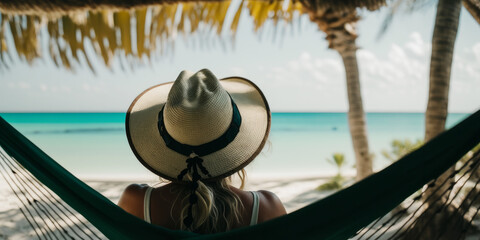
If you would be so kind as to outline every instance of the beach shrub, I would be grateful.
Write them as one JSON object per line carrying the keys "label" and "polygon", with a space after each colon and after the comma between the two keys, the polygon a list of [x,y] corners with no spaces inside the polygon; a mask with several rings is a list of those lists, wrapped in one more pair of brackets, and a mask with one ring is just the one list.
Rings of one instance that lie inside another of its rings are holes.
{"label": "beach shrub", "polygon": [[396,161],[411,152],[417,149],[423,145],[423,141],[419,139],[416,140],[412,142],[411,140],[407,139],[402,140],[396,139],[394,139],[391,143],[391,149],[390,151],[384,150],[382,151],[382,155],[387,159],[393,162]]}
{"label": "beach shrub", "polygon": [[331,164],[337,167],[337,175],[336,175],[330,179],[325,183],[316,188],[320,191],[325,190],[337,190],[342,188],[344,184],[345,180],[346,179],[342,176],[341,171],[342,167],[345,166],[346,163],[344,154],[342,153],[336,152],[338,153],[333,153],[332,158],[328,158],[325,160]]}
{"label": "beach shrub", "polygon": [[338,170],[337,175],[341,175],[341,170],[343,166],[344,166],[346,162],[345,161],[345,157],[343,153],[338,153],[338,152],[333,154],[332,158],[327,158],[327,161],[338,168],[336,169]]}
{"label": "beach shrub", "polygon": [[338,190],[342,188],[344,184],[345,180],[345,178],[344,177],[340,175],[336,175],[330,179],[325,183],[317,187],[316,189],[319,191]]}

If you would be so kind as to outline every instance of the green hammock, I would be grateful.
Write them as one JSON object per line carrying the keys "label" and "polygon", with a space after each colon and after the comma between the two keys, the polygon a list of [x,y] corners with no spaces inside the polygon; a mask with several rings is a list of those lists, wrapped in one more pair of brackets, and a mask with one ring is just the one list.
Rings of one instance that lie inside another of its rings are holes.
{"label": "green hammock", "polygon": [[436,178],[453,165],[466,153],[480,142],[480,110],[457,125],[385,169],[353,185],[330,196],[289,214],[258,225],[236,229],[228,232],[206,235],[202,235],[181,231],[175,231],[149,224],[123,210],[99,193],[78,179],[57,163],[0,117],[0,147],[23,166],[39,180],[83,216],[107,237],[111,239],[274,239],[346,239],[376,219],[384,215],[428,182]]}

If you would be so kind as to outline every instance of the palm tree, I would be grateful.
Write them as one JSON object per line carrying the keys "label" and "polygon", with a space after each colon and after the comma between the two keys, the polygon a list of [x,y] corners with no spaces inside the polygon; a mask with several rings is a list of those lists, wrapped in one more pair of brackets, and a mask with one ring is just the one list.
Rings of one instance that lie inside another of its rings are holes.
{"label": "palm tree", "polygon": [[[450,81],[450,75],[455,41],[458,28],[461,6],[462,2],[465,7],[480,25],[480,0],[439,0],[438,3],[433,36],[432,39],[432,51],[430,65],[429,95],[425,117],[425,132],[424,143],[432,139],[445,130],[445,124],[448,112],[448,96]],[[455,228],[450,224],[445,224],[455,217],[457,219],[449,222],[462,222],[453,226],[464,226],[469,222],[464,222],[464,218],[458,212],[451,208],[445,209],[440,213],[444,202],[448,200],[448,194],[441,196],[444,191],[448,193],[450,184],[453,180],[454,174],[454,166],[442,175],[424,192],[424,196],[431,196],[426,201],[426,210],[417,220],[414,228],[405,235],[405,239],[437,239],[436,235],[440,229],[448,229],[447,232],[453,236],[459,236],[459,231],[463,229]],[[402,0],[398,0],[392,5],[395,6],[386,22],[388,24],[395,10],[402,2]],[[409,9],[414,9],[420,1],[410,1]]]}
{"label": "palm tree", "polygon": [[[425,132],[424,143],[432,139],[445,130],[445,124],[448,112],[448,102],[451,68],[455,42],[458,26],[462,0],[439,0],[438,3],[433,36],[432,39],[432,48],[430,68],[429,93],[427,107],[425,115]],[[454,166],[440,177],[425,191],[424,196],[430,196],[426,201],[426,209],[417,220],[414,227],[405,235],[405,239],[437,239],[436,235],[444,229],[449,228],[447,232],[453,236],[459,236],[459,232],[463,229],[451,227],[458,225],[446,224],[450,219],[455,218],[452,222],[465,220],[458,212],[451,208],[445,209],[440,213],[437,211],[442,210],[444,202],[448,201],[448,194],[442,194],[448,192],[450,184],[453,180]],[[475,0],[465,0],[464,4],[470,6]],[[478,8],[479,4],[476,9],[473,5],[471,12]],[[463,224],[458,224],[461,226],[466,226]]]}
{"label": "palm tree", "polygon": [[336,50],[342,58],[345,68],[347,92],[349,107],[348,116],[350,132],[355,153],[357,173],[356,179],[360,180],[370,175],[373,171],[372,159],[369,151],[366,122],[362,99],[360,84],[358,65],[356,55],[357,46],[355,41],[357,37],[355,25],[360,18],[355,9],[348,9],[335,11],[330,8],[325,8],[317,5],[315,0],[305,0],[300,2],[302,2],[310,16],[311,21],[315,22],[323,32],[327,34],[326,38],[329,43],[329,48]]}
{"label": "palm tree", "polygon": [[432,50],[430,66],[430,79],[428,103],[426,113],[425,142],[429,141],[440,133],[444,131],[448,110],[448,96],[450,81],[450,77],[455,41],[458,27],[461,5],[461,0],[439,0],[438,4],[434,30],[432,41]]}

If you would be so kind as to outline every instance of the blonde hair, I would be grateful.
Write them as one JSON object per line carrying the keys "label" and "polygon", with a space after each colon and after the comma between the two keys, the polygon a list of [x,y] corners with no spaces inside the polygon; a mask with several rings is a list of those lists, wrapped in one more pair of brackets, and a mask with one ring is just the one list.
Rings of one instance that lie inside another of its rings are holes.
{"label": "blonde hair", "polygon": [[[242,215],[244,207],[239,197],[229,188],[232,181],[231,177],[227,177],[216,181],[198,181],[198,186],[194,193],[197,197],[197,202],[192,207],[193,222],[190,227],[186,226],[183,220],[187,217],[190,204],[189,198],[193,191],[187,185],[179,184],[176,188],[178,191],[178,196],[173,205],[180,204],[180,212],[179,225],[181,230],[191,231],[199,233],[211,233],[228,231],[237,226],[242,222]],[[244,169],[237,172],[241,184],[240,189],[245,186],[246,173]],[[191,180],[190,174],[186,174],[185,177]]]}

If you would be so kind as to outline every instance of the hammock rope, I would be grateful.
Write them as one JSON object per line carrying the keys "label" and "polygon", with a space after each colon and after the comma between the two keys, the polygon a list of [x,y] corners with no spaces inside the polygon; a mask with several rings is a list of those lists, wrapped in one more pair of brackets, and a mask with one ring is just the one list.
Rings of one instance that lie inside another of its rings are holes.
{"label": "hammock rope", "polygon": [[[8,184],[19,201],[21,205],[20,209],[25,218],[34,231],[38,239],[102,239],[99,235],[98,230],[94,230],[90,223],[87,226],[85,219],[80,219],[77,214],[60,199],[20,165],[16,160],[10,157],[0,148],[0,165],[1,167],[0,172],[2,176]],[[41,234],[37,233],[37,228],[41,230]],[[45,225],[48,229],[41,227]],[[41,219],[40,222],[35,219]],[[35,228],[33,225],[35,222]]]}
{"label": "hammock rope", "polygon": [[[476,153],[448,178],[444,179],[442,183],[432,184],[436,182],[434,181],[427,186],[432,189],[436,185],[441,186],[448,183],[450,179],[457,177],[457,180],[454,182],[439,195],[436,194],[440,187],[438,187],[427,196],[423,195],[428,191],[422,191],[410,199],[406,199],[403,203],[408,203],[406,207],[395,213],[388,214],[378,219],[368,226],[357,232],[357,237],[353,236],[354,239],[389,239],[401,239],[406,235],[408,235],[422,214],[427,214],[433,211],[434,212],[427,221],[426,226],[430,223],[435,215],[440,213],[444,213],[449,206],[453,206],[454,201],[462,197],[461,202],[459,205],[444,223],[446,226],[451,224],[455,227],[459,222],[458,218],[453,224],[451,222],[458,211],[462,211],[459,215],[464,216],[473,205],[480,194],[477,187],[480,183],[480,178],[473,180],[475,173],[479,170],[480,162],[480,151]],[[462,235],[457,236],[460,238],[465,234],[480,210],[480,206],[477,206],[467,224],[462,227]],[[430,201],[436,202],[441,199],[444,195],[449,197],[436,209],[431,209],[426,206]],[[471,183],[475,182],[474,186],[464,196],[460,196],[461,192],[467,187],[467,183]],[[434,239],[440,239],[446,232],[448,228],[443,228]],[[387,236],[392,227],[397,229],[390,236]],[[418,239],[420,232],[418,232],[410,239]],[[433,200],[432,196],[437,196]]]}
{"label": "hammock rope", "polygon": [[[38,229],[43,230],[43,228],[40,228],[39,224],[33,218],[33,214],[22,199],[14,189],[17,189],[12,186],[12,185],[9,180],[11,178],[7,178],[5,174],[4,173],[5,169],[2,164],[1,166],[3,171],[0,171],[0,173],[5,180],[7,184],[12,190],[16,197],[20,202],[22,206],[20,209],[22,213],[25,217],[29,224],[35,232],[35,233],[40,240],[40,236],[37,230]],[[27,212],[26,212],[22,209],[26,209]],[[1,160],[4,160],[3,156]]]}
{"label": "hammock rope", "polygon": [[[34,206],[32,199],[30,199],[24,191],[14,179],[10,174],[8,179],[4,176],[5,179],[11,189],[16,189],[19,191],[14,193],[18,200],[19,199],[23,207],[28,213],[31,218],[30,222],[35,222],[37,226],[40,230],[42,234],[50,239],[54,238],[53,231],[49,226],[45,220],[45,218],[39,218],[42,221],[37,221],[38,216],[41,216],[41,210]],[[2,168],[6,173],[7,169],[2,164]],[[37,232],[37,235],[40,239],[40,234],[39,236]],[[11,171],[14,175],[16,174],[12,171]],[[49,229],[45,229],[45,225],[47,228]]]}
{"label": "hammock rope", "polygon": [[[41,199],[41,198],[33,189],[25,187],[29,185],[27,185],[24,180],[19,177],[18,170],[14,170],[11,166],[7,166],[10,168],[8,169],[14,177],[10,176],[10,181],[20,190],[20,195],[25,197],[28,205],[32,206],[38,216],[46,216],[46,218],[40,217],[40,218],[44,224],[48,229],[46,232],[55,239],[58,239],[57,235],[51,234],[56,227],[56,229],[60,228],[61,233],[67,233],[64,237],[69,237],[68,234],[64,228],[56,221],[55,221],[54,217],[51,213],[55,213],[54,209],[45,204],[46,200]],[[3,170],[7,171],[3,165],[2,166]],[[54,223],[51,227],[49,223]],[[8,165],[8,161],[4,162]],[[2,158],[4,156],[2,152]]]}
{"label": "hammock rope", "polygon": [[[448,182],[439,183],[431,182],[454,165],[470,150],[480,143],[480,110],[455,126],[383,170],[349,187],[287,215],[259,224],[222,233],[202,235],[183,231],[175,231],[149,224],[127,213],[102,195],[72,175],[0,117],[0,145],[8,159],[16,161],[25,168],[25,172],[34,176],[86,219],[109,239],[264,239],[268,238],[287,239],[346,239],[350,237],[357,239],[375,239],[382,238],[398,239],[408,233],[422,214],[428,217],[431,211],[437,212],[458,205],[461,214],[471,216],[468,221],[456,222],[450,225],[466,224],[459,227],[469,231],[468,222],[472,222],[478,212],[476,200],[479,194],[476,184],[468,180],[473,174],[478,181],[477,163],[472,160],[468,161],[452,175],[451,179],[458,175],[466,176],[456,180],[458,191],[473,186],[469,194],[457,193],[457,187],[452,186],[441,188],[437,187]],[[447,201],[443,202],[438,209],[424,204],[421,199],[432,197],[436,198],[447,197]],[[411,214],[388,214],[393,209],[405,200],[405,206],[409,206]],[[429,188],[437,186],[429,196],[417,195],[416,192],[430,181]],[[455,196],[465,196],[464,201],[457,200]],[[392,237],[394,229],[399,233]],[[41,206],[33,201],[33,206]],[[50,236],[47,234],[41,233],[37,235]],[[469,181],[461,188],[464,181]],[[23,201],[26,207],[28,201]],[[474,159],[478,160],[478,153]],[[404,228],[397,228],[403,224]],[[74,233],[67,235],[73,237]],[[385,226],[390,226],[387,231]]]}

